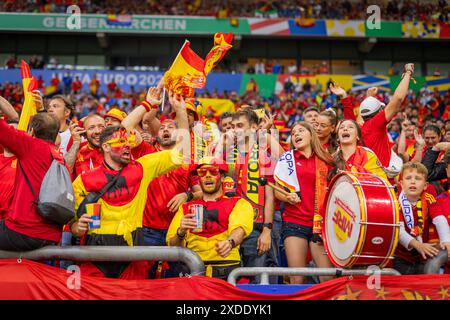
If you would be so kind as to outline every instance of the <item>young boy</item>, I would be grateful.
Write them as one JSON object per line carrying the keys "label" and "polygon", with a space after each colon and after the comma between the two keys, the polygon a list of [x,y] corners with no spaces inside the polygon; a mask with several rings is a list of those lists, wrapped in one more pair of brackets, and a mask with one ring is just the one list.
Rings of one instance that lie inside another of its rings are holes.
{"label": "young boy", "polygon": [[403,167],[401,173],[401,183],[402,191],[399,197],[400,211],[400,233],[399,240],[400,244],[395,253],[394,268],[403,274],[419,274],[423,273],[425,263],[428,258],[436,256],[439,252],[439,248],[429,243],[429,229],[431,222],[435,226],[440,240],[440,245],[442,249],[450,250],[450,233],[448,224],[446,219],[436,205],[435,197],[424,191],[428,185],[427,180],[428,173],[426,168],[422,163],[408,162]]}

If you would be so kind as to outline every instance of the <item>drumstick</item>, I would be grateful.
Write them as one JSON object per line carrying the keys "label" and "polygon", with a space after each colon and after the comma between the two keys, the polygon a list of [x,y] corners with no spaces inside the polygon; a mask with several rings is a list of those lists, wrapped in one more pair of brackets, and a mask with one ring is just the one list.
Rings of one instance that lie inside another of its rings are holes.
{"label": "drumstick", "polygon": [[279,191],[281,193],[286,196],[290,195],[291,193],[272,183],[267,181],[267,178],[263,177],[259,177],[258,180],[259,184],[262,186],[268,185],[269,186],[275,190]]}

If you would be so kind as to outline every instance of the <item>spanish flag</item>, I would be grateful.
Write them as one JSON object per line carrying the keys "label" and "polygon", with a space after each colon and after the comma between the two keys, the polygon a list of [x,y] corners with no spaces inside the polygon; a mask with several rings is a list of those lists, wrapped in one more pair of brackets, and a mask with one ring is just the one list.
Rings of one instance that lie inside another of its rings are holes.
{"label": "spanish flag", "polygon": [[30,122],[31,117],[37,113],[35,104],[32,98],[31,92],[37,89],[37,82],[35,77],[31,77],[31,74],[29,66],[23,59],[21,62],[21,72],[23,88],[24,96],[24,101],[22,110],[18,126],[18,130],[26,131],[28,130],[28,126]]}
{"label": "spanish flag", "polygon": [[208,54],[205,61],[190,48],[190,42],[186,40],[172,65],[164,76],[164,81],[167,88],[186,97],[193,97],[196,88],[203,88],[206,84],[206,76],[218,63],[223,57],[228,50],[232,47],[230,43],[232,39],[232,34],[225,35],[221,33],[217,33],[214,37],[214,46]]}
{"label": "spanish flag", "polygon": [[193,97],[195,88],[203,88],[206,83],[206,77],[204,73],[205,61],[194,52],[190,47],[190,42],[186,40],[169,70],[165,73],[164,78],[165,85],[171,90],[186,97]]}
{"label": "spanish flag", "polygon": [[230,33],[226,35],[222,33],[216,33],[214,37],[214,47],[210,51],[206,57],[204,70],[206,75],[209,74],[212,69],[217,66],[217,65],[222,59],[228,50],[232,47],[231,43],[234,35]]}

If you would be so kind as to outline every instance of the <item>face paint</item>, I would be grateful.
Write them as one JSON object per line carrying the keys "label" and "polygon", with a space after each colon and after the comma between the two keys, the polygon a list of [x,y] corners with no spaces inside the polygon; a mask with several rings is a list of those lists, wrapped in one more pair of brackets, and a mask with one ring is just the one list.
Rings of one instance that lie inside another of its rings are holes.
{"label": "face paint", "polygon": [[116,131],[112,138],[105,143],[108,143],[113,148],[123,148],[127,143],[132,148],[136,146],[136,135],[134,131],[132,132],[128,135],[126,130],[125,129],[121,129],[117,131]]}

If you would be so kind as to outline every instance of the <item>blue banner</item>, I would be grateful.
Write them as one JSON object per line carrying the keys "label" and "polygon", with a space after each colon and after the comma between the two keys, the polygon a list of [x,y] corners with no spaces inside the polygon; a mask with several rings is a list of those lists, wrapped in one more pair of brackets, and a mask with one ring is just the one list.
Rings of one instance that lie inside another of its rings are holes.
{"label": "blue banner", "polygon": [[[132,85],[137,92],[143,90],[152,86],[156,86],[163,75],[163,72],[149,72],[127,71],[92,71],[56,70],[31,70],[31,74],[37,78],[42,77],[46,86],[49,86],[53,77],[57,75],[60,81],[60,88],[62,91],[64,84],[64,76],[69,75],[74,81],[78,76],[83,85],[82,91],[89,92],[89,84],[95,75],[100,82],[100,92],[107,92],[107,84],[114,80],[119,88],[126,92],[130,91]],[[203,93],[205,89],[211,93],[217,90],[218,92],[229,91],[235,91],[239,93],[240,86],[242,78],[241,74],[212,73],[208,75],[206,87],[202,90],[197,90],[198,93]],[[14,69],[12,70],[0,70],[0,84],[7,82],[17,83],[21,83],[20,69]]]}
{"label": "blue banner", "polygon": [[239,94],[240,87],[242,79],[242,74],[236,74],[216,73],[212,73],[207,76],[207,82],[205,88],[206,89],[196,90],[200,94],[207,90],[212,93],[216,90],[219,92],[227,91],[229,92],[234,91]]}
{"label": "blue banner", "polygon": [[[131,86],[133,86],[135,90],[141,90],[152,86],[156,86],[163,75],[163,72],[144,72],[122,71],[96,71],[52,70],[31,70],[31,75],[37,78],[41,76],[44,81],[45,86],[49,86],[53,77],[57,75],[60,81],[60,86],[64,87],[64,76],[69,75],[74,81],[78,76],[83,85],[82,90],[88,92],[89,90],[89,83],[93,78],[94,74],[100,82],[100,92],[107,92],[107,84],[114,80],[120,89],[124,91],[129,91]],[[21,82],[20,69],[16,69],[12,70],[0,70],[0,83],[9,82]]]}

